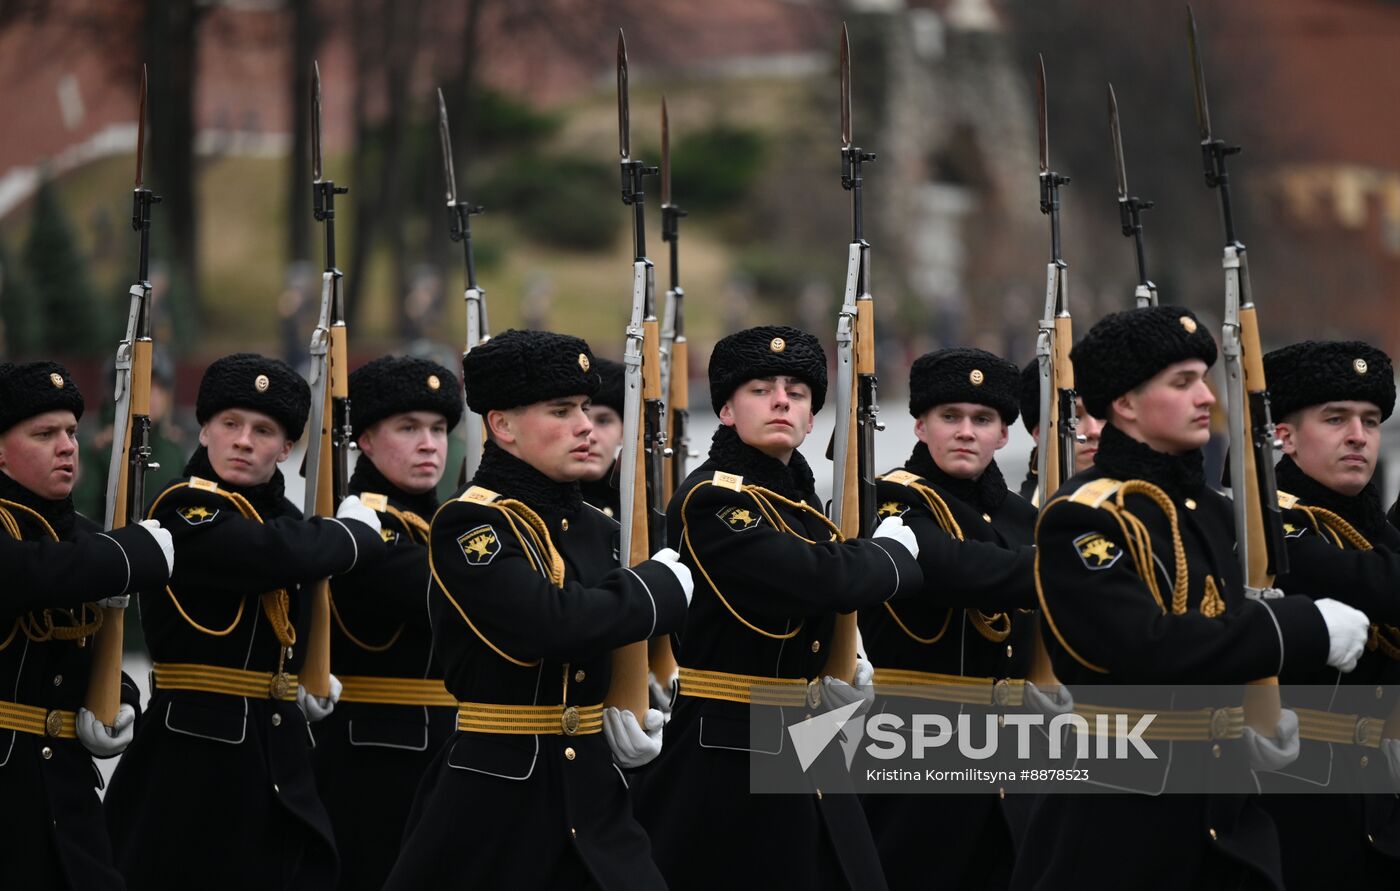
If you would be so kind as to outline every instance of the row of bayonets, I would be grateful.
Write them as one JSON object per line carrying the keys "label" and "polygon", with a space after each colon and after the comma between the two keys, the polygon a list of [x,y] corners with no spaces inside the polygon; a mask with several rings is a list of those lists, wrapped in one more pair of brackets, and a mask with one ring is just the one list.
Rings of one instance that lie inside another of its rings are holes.
{"label": "row of bayonets", "polygon": [[[625,333],[624,440],[619,460],[621,563],[632,566],[665,544],[665,504],[687,473],[688,359],[678,261],[679,221],[686,214],[671,200],[669,123],[662,99],[661,169],[647,166],[631,153],[626,42],[619,30],[617,52],[621,200],[633,211],[634,258],[630,316]],[[1226,234],[1224,257],[1226,292],[1222,345],[1230,411],[1231,468],[1238,549],[1250,596],[1271,596],[1273,576],[1287,570],[1272,467],[1273,434],[1243,245],[1234,232],[1225,159],[1239,151],[1212,133],[1194,18],[1188,7],[1188,32],[1206,185],[1219,191]],[[874,309],[870,280],[870,248],[863,231],[862,168],[876,156],[855,145],[852,134],[849,37],[843,25],[840,43],[841,184],[852,198],[852,236],[836,338],[836,422],[832,445],[834,472],[831,518],[844,536],[869,535],[875,520],[874,436],[879,424],[874,353]],[[311,341],[312,410],[305,468],[307,516],[331,516],[346,492],[350,436],[345,308],[335,253],[334,198],[348,191],[322,176],[320,70],[314,67],[312,115],[313,215],[324,227],[326,260],[318,320]],[[142,184],[147,85],[143,71],[132,224],[140,235],[138,277],[132,288],[126,331],[117,351],[116,420],[105,524],[112,529],[140,519],[145,500],[144,473],[150,465],[149,391],[151,350],[149,240],[152,206],[161,200]],[[1076,426],[1073,375],[1068,358],[1072,337],[1065,263],[1061,254],[1059,188],[1070,181],[1050,167],[1044,59],[1040,59],[1037,88],[1041,210],[1051,219],[1052,248],[1037,344],[1041,383],[1041,431],[1037,452],[1041,504],[1072,474]],[[490,336],[485,292],[477,283],[469,219],[483,210],[458,193],[445,101],[439,89],[439,121],[451,239],[463,245],[466,274],[466,352]],[[675,661],[665,640],[618,650],[609,702],[641,713],[647,706],[647,662],[659,677],[669,677]],[[122,609],[108,609],[96,643],[88,707],[106,722],[115,719],[120,678]],[[1128,192],[1115,99],[1109,86],[1109,115],[1123,233],[1135,239],[1139,277],[1137,305],[1156,305],[1156,291],[1146,272],[1140,213],[1152,206]],[[662,323],[656,317],[654,268],[645,248],[644,178],[661,175],[662,238],[669,244],[670,274]],[[324,580],[313,589],[312,623],[300,680],[310,693],[325,696],[329,690],[329,595]],[[855,671],[856,629],[854,614],[840,617],[825,672],[850,681]],[[461,478],[472,478],[486,440],[483,420],[468,409],[462,426],[467,448]],[[1042,644],[1031,679],[1054,684]],[[1260,688],[1267,711],[1271,689]]]}

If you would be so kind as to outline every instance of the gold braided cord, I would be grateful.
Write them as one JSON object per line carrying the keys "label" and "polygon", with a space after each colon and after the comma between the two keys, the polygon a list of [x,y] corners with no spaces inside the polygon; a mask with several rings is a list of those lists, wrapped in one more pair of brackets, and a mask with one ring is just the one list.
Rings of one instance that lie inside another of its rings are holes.
{"label": "gold braided cord", "polygon": [[[537,659],[528,661],[515,658],[498,647],[478,629],[452,594],[436,570],[432,547],[428,554],[430,574],[438,588],[449,601],[470,630],[498,656],[516,666],[528,668],[540,665],[543,660]],[[499,510],[506,519],[512,529],[520,539],[533,570],[543,572],[530,556],[528,547],[524,547],[525,541],[513,519],[512,513],[497,503],[477,502],[485,506]],[[438,509],[434,516],[434,523],[444,508],[456,502],[447,502]]]}
{"label": "gold braided cord", "polygon": [[1002,612],[988,614],[978,609],[964,610],[976,630],[985,638],[994,643],[1004,642],[1009,636],[1011,632],[1011,619],[1008,613]]}
{"label": "gold braided cord", "polygon": [[1369,551],[1373,549],[1372,544],[1354,527],[1338,514],[1324,508],[1299,504],[1294,507],[1305,513],[1313,526],[1321,535],[1324,530],[1330,534],[1335,544],[1341,549],[1343,540],[1359,551]]}
{"label": "gold braided cord", "polygon": [[428,542],[430,531],[429,523],[417,514],[411,511],[404,511],[396,508],[391,505],[385,505],[385,511],[398,520],[408,529],[411,535],[416,533],[418,538],[424,543]]}
{"label": "gold braided cord", "polygon": [[[1125,497],[1129,494],[1142,494],[1154,502],[1168,518],[1171,531],[1174,560],[1174,581],[1171,610],[1176,616],[1186,613],[1189,581],[1189,573],[1185,551],[1178,524],[1178,516],[1175,505],[1165,491],[1153,484],[1143,480],[1131,480],[1124,483],[1117,492],[1115,500],[1122,513],[1131,516],[1126,510]],[[1153,563],[1150,541],[1144,525],[1133,517],[1141,529],[1141,543],[1146,548],[1141,564],[1148,574],[1152,573]]]}
{"label": "gold braided cord", "polygon": [[[80,642],[96,633],[103,623],[104,613],[93,605],[84,603],[75,615],[74,610],[46,608],[19,616],[15,621],[9,634],[0,645],[0,651],[6,649],[21,631],[32,642],[41,643],[51,640]],[[38,523],[45,534],[54,541],[60,540],[52,526],[41,514],[22,504],[5,499],[0,499],[0,523],[15,540],[23,540],[22,531],[13,511],[19,511]],[[66,616],[69,622],[65,624],[55,624],[54,619],[55,614]]]}
{"label": "gold braided cord", "polygon": [[[799,623],[796,628],[787,633],[778,633],[765,630],[750,622],[738,613],[720,591],[695,551],[689,536],[689,522],[687,510],[690,499],[704,486],[715,484],[708,479],[700,482],[687,493],[681,507],[682,527],[681,543],[683,548],[689,552],[696,566],[713,592],[728,612],[746,628],[766,638],[776,640],[788,640],[800,633],[804,623]],[[752,497],[765,517],[773,507],[752,490],[758,487],[745,486],[744,491]],[[770,517],[776,528],[785,529],[787,524],[778,525],[782,520],[775,521]],[[839,530],[835,534],[839,536]]]}
{"label": "gold braided cord", "polygon": [[1388,624],[1384,626],[1373,624],[1370,628],[1370,632],[1367,642],[1367,649],[1374,651],[1378,649],[1385,655],[1391,659],[1400,660],[1400,647],[1395,643],[1395,639],[1400,639],[1400,628]]}
{"label": "gold braided cord", "polygon": [[780,530],[792,535],[809,544],[816,544],[815,540],[807,538],[796,531],[784,521],[778,511],[771,505],[774,501],[811,516],[817,519],[831,531],[830,541],[840,542],[844,540],[838,526],[822,513],[804,502],[792,500],[773,491],[757,485],[745,485],[744,490],[760,501],[760,509],[768,508],[764,512]]}
{"label": "gold braided cord", "polygon": [[1215,618],[1225,612],[1226,606],[1213,577],[1208,574],[1205,579],[1203,596],[1198,608],[1199,612],[1208,617]]}
{"label": "gold braided cord", "polygon": [[22,533],[15,517],[7,510],[0,508],[0,523],[11,537],[17,540],[22,540]]}
{"label": "gold braided cord", "polygon": [[[406,628],[406,623],[402,623],[386,643],[379,645],[368,644],[351,632],[337,608],[332,591],[328,598],[332,616],[340,630],[351,643],[365,651],[373,653],[379,653],[387,651],[397,643]],[[411,538],[417,537],[424,544],[428,543],[430,530],[429,524],[414,512],[401,510],[386,504],[383,512],[388,513],[402,524]]]}
{"label": "gold braided cord", "polygon": [[563,588],[565,573],[564,559],[553,544],[547,525],[540,516],[524,503],[515,499],[503,498],[494,503],[507,513],[505,514],[519,535],[517,518],[526,524],[525,528],[542,556],[548,559],[549,565],[546,575],[554,586]]}

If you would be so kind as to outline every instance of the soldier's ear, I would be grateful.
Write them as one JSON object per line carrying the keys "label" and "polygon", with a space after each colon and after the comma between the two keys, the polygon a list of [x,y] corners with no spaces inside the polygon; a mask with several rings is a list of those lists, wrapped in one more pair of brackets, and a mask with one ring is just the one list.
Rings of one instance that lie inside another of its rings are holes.
{"label": "soldier's ear", "polygon": [[1275,423],[1276,435],[1280,442],[1283,453],[1290,456],[1296,453],[1296,445],[1294,439],[1295,430],[1293,424],[1287,421],[1279,421]]}
{"label": "soldier's ear", "polygon": [[511,416],[506,412],[494,409],[487,412],[485,419],[488,430],[493,440],[499,443],[514,443],[516,438]]}
{"label": "soldier's ear", "polygon": [[200,426],[198,437],[199,445],[207,448],[209,444],[207,435],[208,423]]}
{"label": "soldier's ear", "polygon": [[719,419],[721,423],[727,426],[735,426],[735,419],[731,400],[726,401],[719,411]]}
{"label": "soldier's ear", "polygon": [[1009,441],[1009,430],[1008,425],[1004,422],[1000,422],[1000,435],[996,447],[997,451],[1007,445]]}
{"label": "soldier's ear", "polygon": [[285,462],[289,457],[295,445],[295,441],[288,439],[284,440],[284,444],[278,455],[277,462],[278,464]]}

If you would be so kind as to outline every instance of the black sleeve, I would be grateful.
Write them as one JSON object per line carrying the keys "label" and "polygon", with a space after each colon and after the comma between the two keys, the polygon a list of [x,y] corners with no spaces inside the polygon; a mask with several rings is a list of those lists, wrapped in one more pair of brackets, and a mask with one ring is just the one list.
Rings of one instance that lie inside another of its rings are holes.
{"label": "black sleeve", "polygon": [[1305,594],[1315,599],[1333,598],[1364,612],[1372,622],[1400,625],[1400,553],[1378,548],[1367,551],[1342,549],[1320,536],[1310,527],[1298,525],[1286,539],[1290,572],[1277,580],[1278,587],[1290,593]]}
{"label": "black sleeve", "polygon": [[[682,509],[683,533],[681,555],[695,570],[696,587],[713,586],[738,612],[780,618],[829,612],[844,613],[877,605],[894,597],[916,594],[924,582],[918,561],[898,542],[873,539],[810,543],[776,528],[761,516],[757,500],[750,494],[704,483],[689,492]],[[735,511],[745,511],[753,523],[734,523]]]}
{"label": "black sleeve", "polygon": [[[560,588],[534,567],[540,556],[512,530],[506,510],[494,506],[455,502],[443,507],[431,523],[430,564],[433,580],[432,598],[443,597],[450,603],[433,607],[434,617],[446,616],[457,625],[450,633],[461,634],[468,622],[485,641],[514,659],[531,660],[542,658],[567,662],[595,658],[621,646],[679,630],[688,607],[684,591],[672,570],[650,559],[633,568],[612,570],[593,586],[567,580]],[[435,634],[446,633],[442,622],[435,621]]]}
{"label": "black sleeve", "polygon": [[[1279,674],[1285,659],[1322,665],[1327,655],[1328,639],[1324,621],[1306,597],[1287,597],[1269,602],[1249,600],[1219,616],[1211,618],[1194,609],[1178,615],[1160,606],[1134,568],[1118,523],[1105,511],[1061,500],[1048,506],[1038,528],[1036,570],[1044,620],[1068,659],[1125,683],[1242,683]],[[1088,534],[1099,534],[1112,543],[1100,550],[1102,558],[1082,559],[1076,541]]]}
{"label": "black sleeve", "polygon": [[422,622],[427,619],[423,606],[430,579],[427,546],[409,532],[391,514],[379,513],[380,520],[386,530],[395,530],[394,541],[386,543],[384,557],[376,561],[362,561],[351,570],[335,578],[332,583],[332,591],[339,605],[352,600],[355,613],[373,620]]}
{"label": "black sleeve", "polygon": [[72,542],[38,541],[19,541],[0,535],[0,560],[5,576],[2,612],[17,614],[44,607],[70,607],[108,597],[148,590],[161,590],[169,578],[163,554],[153,536],[143,528],[134,526],[108,532],[78,533]]}
{"label": "black sleeve", "polygon": [[991,611],[1036,608],[1034,578],[1034,547],[1005,548],[990,542],[957,539],[942,528],[925,505],[911,502],[897,502],[896,513],[915,534],[919,544],[918,562],[924,577],[922,596],[942,605]]}

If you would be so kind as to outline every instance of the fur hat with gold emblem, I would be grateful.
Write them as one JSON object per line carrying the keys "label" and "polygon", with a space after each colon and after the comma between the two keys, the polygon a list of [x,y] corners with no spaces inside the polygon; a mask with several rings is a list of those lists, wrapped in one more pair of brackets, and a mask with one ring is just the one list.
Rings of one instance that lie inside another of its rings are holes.
{"label": "fur hat with gold emblem", "polygon": [[970,403],[987,406],[996,410],[1005,424],[1013,424],[1019,415],[1020,382],[1021,370],[1013,363],[984,350],[973,348],[949,348],[924,354],[914,362],[910,374],[910,414],[917,418],[934,406],[953,403]]}
{"label": "fur hat with gold emblem", "polygon": [[237,353],[217,360],[208,367],[201,381],[196,402],[196,419],[202,426],[224,409],[239,408],[266,414],[281,424],[288,439],[297,440],[303,433],[309,412],[311,397],[309,385],[291,366],[281,360],[251,353]]}
{"label": "fur hat with gold emblem", "polygon": [[348,382],[353,437],[357,439],[367,429],[386,417],[404,412],[424,411],[442,414],[450,431],[458,422],[463,412],[463,402],[457,377],[448,369],[429,359],[407,356],[386,355],[373,360],[350,373]]}
{"label": "fur hat with gold emblem", "polygon": [[783,375],[797,378],[807,383],[812,389],[812,411],[817,413],[823,407],[827,389],[827,368],[825,354],[817,338],[796,328],[784,326],[758,326],[729,335],[719,341],[712,351],[708,368],[712,405],[717,414],[737,389],[747,381]]}
{"label": "fur hat with gold emblem", "polygon": [[1357,341],[1303,341],[1273,351],[1264,355],[1265,377],[1270,393],[1273,420],[1282,420],[1300,409],[1335,401],[1369,402],[1379,407],[1383,421],[1391,415],[1397,397],[1392,361],[1384,352],[1366,343]]}
{"label": "fur hat with gold emblem", "polygon": [[1107,419],[1109,406],[1113,400],[1144,383],[1169,366],[1186,359],[1201,359],[1209,368],[1217,359],[1217,347],[1211,334],[1190,309],[1165,305],[1132,309],[1110,314],[1095,324],[1071,352],[1076,389],[1090,415]]}
{"label": "fur hat with gold emblem", "polygon": [[545,331],[510,329],[473,348],[462,360],[467,401],[472,410],[483,415],[490,410],[506,410],[552,399],[573,396],[594,396],[602,384],[589,344],[577,337]]}
{"label": "fur hat with gold emblem", "polygon": [[64,366],[49,360],[22,364],[0,363],[0,432],[7,431],[19,422],[43,413],[56,410],[70,410],[79,420],[84,412],[85,403],[81,393]]}

